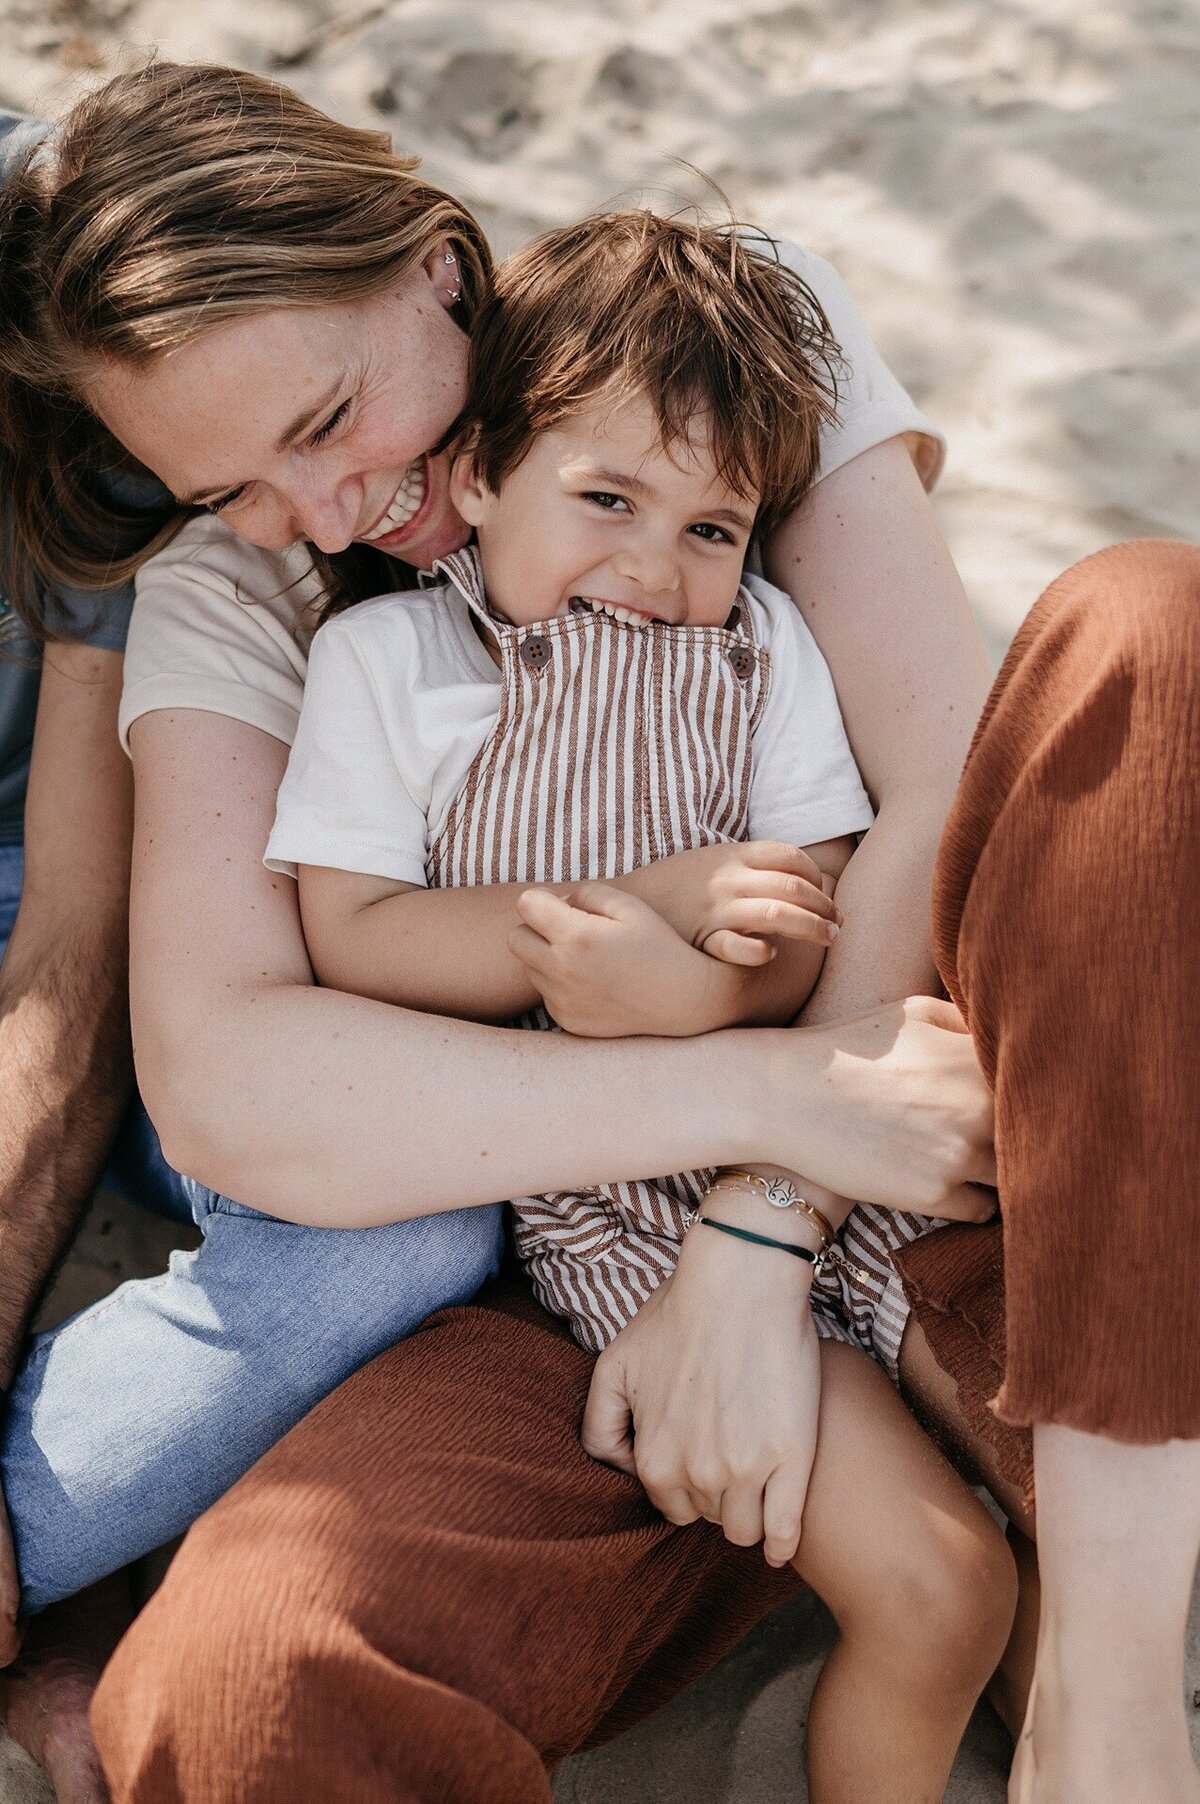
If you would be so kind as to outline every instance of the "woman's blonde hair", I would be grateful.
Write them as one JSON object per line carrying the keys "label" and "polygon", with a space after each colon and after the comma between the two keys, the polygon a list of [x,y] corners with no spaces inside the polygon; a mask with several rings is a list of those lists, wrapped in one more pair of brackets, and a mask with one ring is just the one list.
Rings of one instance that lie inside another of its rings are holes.
{"label": "woman's blonde hair", "polygon": [[[135,466],[85,403],[84,381],[98,359],[142,366],[220,324],[281,306],[316,306],[369,298],[401,283],[445,239],[456,251],[463,280],[459,316],[468,327],[491,276],[488,246],[477,221],[456,199],[416,178],[418,159],[396,155],[386,134],[338,124],[280,84],[231,68],[160,63],[116,78],[78,103],[56,130],[26,156],[0,191],[0,493],[8,496],[12,522],[0,545],[0,582],[33,631],[44,631],[42,586],[57,581],[93,590],[124,581],[196,511],[163,499],[145,506],[115,477]],[[332,591],[353,595],[370,587],[366,547],[327,561],[314,556]]]}

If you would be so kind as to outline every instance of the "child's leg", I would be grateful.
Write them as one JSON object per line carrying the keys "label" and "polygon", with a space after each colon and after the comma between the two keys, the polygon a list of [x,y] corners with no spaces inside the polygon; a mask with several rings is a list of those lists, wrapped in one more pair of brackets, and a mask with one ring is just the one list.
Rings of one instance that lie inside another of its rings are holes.
{"label": "child's leg", "polygon": [[196,1188],[204,1243],[196,1253],[175,1253],[163,1277],[129,1283],[53,1332],[36,1337],[12,1388],[0,1436],[0,1476],[13,1528],[26,1615],[75,1592],[183,1531],[299,1419],[361,1364],[412,1331],[434,1310],[469,1299],[496,1267],[501,1243],[500,1210],[479,1208],[359,1231],[319,1230],[281,1222]]}
{"label": "child's leg", "polygon": [[1017,1592],[1013,1560],[1000,1530],[916,1423],[880,1367],[854,1347],[823,1343],[820,1432],[795,1568],[827,1603],[841,1632],[817,1685],[809,1716],[808,1759],[812,1804],[862,1804],[865,1799],[886,1799],[888,1804],[932,1804],[941,1798],[968,1718],[1006,1646]]}
{"label": "child's leg", "polygon": [[924,1333],[915,1319],[909,1319],[901,1345],[899,1368],[902,1396],[935,1441],[946,1450],[961,1473],[986,1487],[1009,1518],[1009,1540],[1018,1573],[1018,1602],[1012,1632],[987,1696],[1016,1742],[1024,1722],[1034,1670],[1040,1610],[1040,1586],[1034,1536],[1036,1523],[1022,1491],[1003,1474],[993,1447],[973,1429],[960,1404],[954,1380],[937,1364]]}

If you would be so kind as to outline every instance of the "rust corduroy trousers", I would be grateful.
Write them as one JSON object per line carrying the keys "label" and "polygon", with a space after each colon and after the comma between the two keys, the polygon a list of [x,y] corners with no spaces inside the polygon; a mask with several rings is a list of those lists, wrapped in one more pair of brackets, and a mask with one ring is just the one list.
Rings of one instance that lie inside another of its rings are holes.
{"label": "rust corduroy trousers", "polygon": [[[96,1699],[93,1722],[116,1804],[546,1804],[553,1761],[634,1721],[707,1667],[789,1587],[754,1551],[731,1550],[708,1524],[677,1531],[655,1515],[634,1483],[587,1460],[577,1443],[591,1360],[521,1294],[499,1288],[476,1306],[448,1311],[355,1375],[283,1440],[190,1532],[161,1589],[116,1652]],[[1071,570],[1039,601],[996,681],[945,836],[936,879],[935,942],[945,983],[967,1018],[995,1093],[1003,1230],[949,1228],[906,1253],[905,1278],[923,1324],[979,1427],[994,1437],[1014,1473],[1027,1464],[1028,1423],[1052,1420],[1138,1442],[1200,1436],[1197,1042],[1200,743],[1200,551],[1146,542],[1114,549]]]}

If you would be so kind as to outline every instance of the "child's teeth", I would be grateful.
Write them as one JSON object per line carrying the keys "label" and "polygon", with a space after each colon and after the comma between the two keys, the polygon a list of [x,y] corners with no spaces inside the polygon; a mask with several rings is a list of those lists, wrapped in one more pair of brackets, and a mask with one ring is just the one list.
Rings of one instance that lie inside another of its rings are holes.
{"label": "child's teeth", "polygon": [[591,605],[614,618],[621,623],[641,627],[647,625],[647,617],[641,614],[603,601],[593,601]]}

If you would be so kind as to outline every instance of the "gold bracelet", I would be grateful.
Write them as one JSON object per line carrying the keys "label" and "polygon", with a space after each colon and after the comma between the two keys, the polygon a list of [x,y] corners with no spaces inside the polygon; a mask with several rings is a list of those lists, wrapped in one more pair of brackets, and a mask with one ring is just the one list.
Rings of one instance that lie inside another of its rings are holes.
{"label": "gold bracelet", "polygon": [[762,1191],[768,1203],[773,1207],[781,1210],[794,1209],[808,1218],[821,1236],[824,1250],[832,1246],[836,1238],[835,1230],[822,1212],[799,1193],[787,1178],[770,1178],[738,1168],[718,1167],[710,1184],[710,1190],[724,1179],[737,1180]]}

